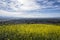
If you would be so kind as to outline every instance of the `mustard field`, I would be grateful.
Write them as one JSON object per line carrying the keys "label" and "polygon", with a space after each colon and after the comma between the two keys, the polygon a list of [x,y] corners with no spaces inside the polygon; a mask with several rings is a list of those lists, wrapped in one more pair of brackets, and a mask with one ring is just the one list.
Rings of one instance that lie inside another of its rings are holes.
{"label": "mustard field", "polygon": [[60,25],[52,24],[10,24],[6,25],[0,25],[0,40],[60,40]]}

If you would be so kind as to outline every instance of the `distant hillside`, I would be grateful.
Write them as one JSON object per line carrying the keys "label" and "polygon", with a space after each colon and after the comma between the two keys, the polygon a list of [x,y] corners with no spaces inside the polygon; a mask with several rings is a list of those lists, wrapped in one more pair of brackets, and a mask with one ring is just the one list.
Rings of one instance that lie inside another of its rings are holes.
{"label": "distant hillside", "polygon": [[0,16],[0,22],[3,21],[1,22],[5,21],[14,20],[14,18],[12,17]]}
{"label": "distant hillside", "polygon": [[38,23],[54,23],[52,24],[60,23],[60,18],[22,18],[20,19],[15,19],[3,21],[0,21],[0,24],[23,24],[24,23],[31,24],[35,23],[33,24]]}

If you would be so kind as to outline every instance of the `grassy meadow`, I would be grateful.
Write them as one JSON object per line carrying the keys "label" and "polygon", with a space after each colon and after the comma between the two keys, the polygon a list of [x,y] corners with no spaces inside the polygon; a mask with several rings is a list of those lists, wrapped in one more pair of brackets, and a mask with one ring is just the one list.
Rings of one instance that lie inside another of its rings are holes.
{"label": "grassy meadow", "polygon": [[0,25],[0,40],[60,40],[60,25],[52,24],[10,24],[6,25]]}

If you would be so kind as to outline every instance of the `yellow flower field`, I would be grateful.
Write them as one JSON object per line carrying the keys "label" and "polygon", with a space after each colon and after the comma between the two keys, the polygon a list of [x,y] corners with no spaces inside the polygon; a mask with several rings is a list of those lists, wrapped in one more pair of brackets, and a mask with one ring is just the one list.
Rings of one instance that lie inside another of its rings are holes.
{"label": "yellow flower field", "polygon": [[0,40],[60,40],[60,25],[52,24],[11,24],[7,25],[0,25]]}

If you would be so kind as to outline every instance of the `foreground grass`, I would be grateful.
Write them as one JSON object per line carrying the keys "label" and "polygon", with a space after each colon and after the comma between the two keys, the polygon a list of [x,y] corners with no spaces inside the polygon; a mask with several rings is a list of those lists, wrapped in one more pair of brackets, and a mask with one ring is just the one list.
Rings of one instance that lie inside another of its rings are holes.
{"label": "foreground grass", "polygon": [[15,24],[12,24],[8,25],[4,25],[0,26],[0,40],[60,40],[60,25],[46,24],[17,24],[13,25]]}

